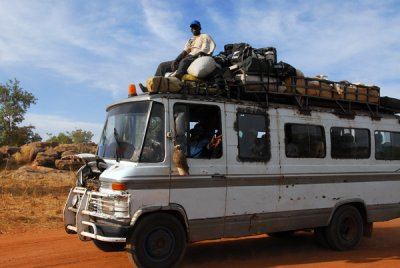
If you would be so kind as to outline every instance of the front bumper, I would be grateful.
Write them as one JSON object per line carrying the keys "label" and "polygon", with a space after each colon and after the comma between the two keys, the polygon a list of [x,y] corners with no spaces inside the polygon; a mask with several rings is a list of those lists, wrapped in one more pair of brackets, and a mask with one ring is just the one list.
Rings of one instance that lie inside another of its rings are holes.
{"label": "front bumper", "polygon": [[130,194],[126,193],[110,193],[94,192],[82,187],[76,187],[71,189],[66,203],[64,209],[64,226],[67,233],[77,233],[81,240],[86,240],[95,239],[107,242],[126,242],[126,234],[131,219],[130,212]]}

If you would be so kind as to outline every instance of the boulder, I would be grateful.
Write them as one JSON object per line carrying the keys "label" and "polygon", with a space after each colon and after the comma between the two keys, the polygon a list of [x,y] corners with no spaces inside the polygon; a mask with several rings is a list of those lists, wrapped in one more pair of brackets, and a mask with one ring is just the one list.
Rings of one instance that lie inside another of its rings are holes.
{"label": "boulder", "polygon": [[55,165],[57,169],[62,170],[76,171],[85,163],[78,158],[72,158],[70,159],[61,159],[55,160]]}
{"label": "boulder", "polygon": [[62,159],[68,156],[72,156],[78,154],[79,154],[79,152],[74,150],[66,150],[68,151],[64,151],[61,156]]}
{"label": "boulder", "polygon": [[71,151],[75,152],[74,153],[74,154],[81,153],[92,153],[96,152],[97,147],[96,144],[60,144],[53,149],[61,153],[61,157],[62,156],[64,152]]}
{"label": "boulder", "polygon": [[56,159],[60,159],[61,157],[62,152],[58,150],[57,150],[54,148],[48,148],[44,153],[50,156],[52,156]]}
{"label": "boulder", "polygon": [[72,155],[73,151],[68,151],[64,153],[71,152],[71,154],[63,156],[62,158],[55,161],[56,168],[60,170],[64,170],[77,171],[81,166],[85,164],[85,162],[83,159],[76,156],[75,153],[73,154]]}
{"label": "boulder", "polygon": [[32,147],[29,154],[29,158],[31,162],[34,161],[38,153],[46,151],[45,150],[45,148],[39,147]]}
{"label": "boulder", "polygon": [[[71,179],[75,176],[69,172],[58,170],[52,168],[37,166],[39,167],[23,166],[18,169],[10,174],[11,178],[16,180],[29,178],[30,180],[47,179],[51,178],[52,179]],[[48,191],[48,189],[44,189],[44,191]]]}
{"label": "boulder", "polygon": [[0,153],[2,153],[4,155],[9,155],[9,156],[13,155],[18,152],[20,152],[21,148],[20,147],[12,146],[3,146],[1,147],[0,148]]}
{"label": "boulder", "polygon": [[56,157],[54,154],[48,154],[45,152],[39,152],[36,157],[32,164],[33,167],[38,166],[51,167],[51,168],[55,167],[55,163]]}

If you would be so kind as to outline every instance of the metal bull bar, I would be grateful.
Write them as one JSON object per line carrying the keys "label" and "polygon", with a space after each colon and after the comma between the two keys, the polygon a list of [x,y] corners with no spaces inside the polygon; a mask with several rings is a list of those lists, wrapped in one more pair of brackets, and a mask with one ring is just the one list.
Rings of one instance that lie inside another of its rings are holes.
{"label": "metal bull bar", "polygon": [[87,240],[94,239],[107,242],[126,242],[126,237],[108,237],[99,234],[98,229],[95,222],[91,221],[91,218],[95,218],[107,220],[118,221],[122,224],[130,220],[130,194],[124,193],[106,193],[94,192],[82,187],[76,187],[71,189],[66,203],[64,209],[64,225],[66,232],[71,234],[76,233],[81,240]]}

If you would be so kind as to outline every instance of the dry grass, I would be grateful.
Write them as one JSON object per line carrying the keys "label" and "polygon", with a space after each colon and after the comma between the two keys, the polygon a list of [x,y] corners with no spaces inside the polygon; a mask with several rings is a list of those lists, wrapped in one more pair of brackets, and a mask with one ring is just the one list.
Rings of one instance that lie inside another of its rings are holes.
{"label": "dry grass", "polygon": [[9,233],[18,233],[41,229],[58,228],[63,228],[63,207],[70,189],[74,184],[75,180],[75,176],[73,172],[61,171],[45,168],[33,168],[29,166],[25,166],[17,170],[9,171],[0,171],[0,234]]}
{"label": "dry grass", "polygon": [[17,163],[21,165],[21,164],[25,164],[31,161],[30,156],[31,152],[34,148],[33,147],[28,145],[24,145],[23,147],[22,145],[20,152],[17,152],[13,157]]}

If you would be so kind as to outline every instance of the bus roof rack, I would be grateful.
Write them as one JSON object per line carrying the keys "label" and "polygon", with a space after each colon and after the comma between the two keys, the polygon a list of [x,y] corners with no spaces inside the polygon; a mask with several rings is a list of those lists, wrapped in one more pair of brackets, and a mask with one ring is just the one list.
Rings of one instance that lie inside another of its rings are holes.
{"label": "bus roof rack", "polygon": [[[249,81],[244,78],[219,81],[193,80],[183,80],[183,86],[179,92],[173,92],[185,95],[198,95],[205,96],[211,100],[217,98],[223,98],[231,100],[246,101],[252,101],[264,106],[268,106],[272,103],[296,106],[302,114],[311,114],[312,110],[318,107],[331,108],[339,117],[348,118],[352,118],[359,113],[369,113],[372,119],[379,120],[382,113],[389,114],[400,113],[400,100],[388,97],[380,97],[380,88],[376,86],[369,86],[361,84],[355,84],[345,81],[337,82],[319,78],[292,76],[281,79],[277,77],[266,77],[261,76],[261,81]],[[251,73],[241,73],[242,77],[251,76]],[[159,92],[152,92],[149,94],[155,94]]]}

